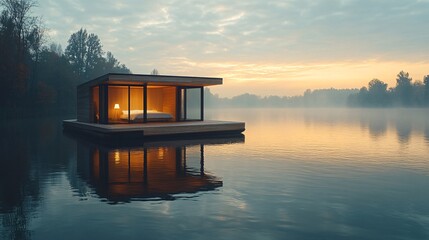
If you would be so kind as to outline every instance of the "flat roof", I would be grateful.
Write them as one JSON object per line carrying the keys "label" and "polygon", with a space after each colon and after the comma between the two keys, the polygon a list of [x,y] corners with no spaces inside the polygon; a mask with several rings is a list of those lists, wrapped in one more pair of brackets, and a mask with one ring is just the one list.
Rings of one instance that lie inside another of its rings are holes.
{"label": "flat roof", "polygon": [[202,86],[219,85],[223,83],[223,78],[202,77],[184,76],[160,75],[138,74],[129,74],[109,73],[79,85],[78,87],[85,86],[93,86],[106,83],[111,84],[120,84],[141,85],[145,84],[150,85],[191,86]]}

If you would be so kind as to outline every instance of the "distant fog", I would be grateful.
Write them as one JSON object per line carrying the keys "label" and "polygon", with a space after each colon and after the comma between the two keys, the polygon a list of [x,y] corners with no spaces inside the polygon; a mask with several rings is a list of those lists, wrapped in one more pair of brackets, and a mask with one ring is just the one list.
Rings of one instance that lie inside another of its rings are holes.
{"label": "distant fog", "polygon": [[402,71],[397,74],[396,83],[395,87],[388,88],[389,85],[378,79],[374,79],[369,82],[367,87],[363,87],[359,89],[333,89],[335,88],[326,89],[306,90],[303,95],[290,97],[286,96],[271,96],[263,97],[253,94],[246,93],[230,98],[221,98],[216,94],[212,94],[209,89],[205,89],[205,98],[206,106],[214,108],[219,107],[313,107],[406,107],[429,107],[429,75],[425,76],[423,81],[418,80],[414,81],[407,72]]}

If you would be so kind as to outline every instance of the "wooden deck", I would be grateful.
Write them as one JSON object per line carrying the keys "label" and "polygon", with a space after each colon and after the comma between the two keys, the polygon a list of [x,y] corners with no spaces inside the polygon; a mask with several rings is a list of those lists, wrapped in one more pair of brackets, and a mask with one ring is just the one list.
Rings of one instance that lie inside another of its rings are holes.
{"label": "wooden deck", "polygon": [[98,138],[109,138],[118,139],[122,138],[126,139],[135,138],[140,138],[144,139],[149,138],[164,138],[206,136],[216,135],[220,136],[225,135],[239,134],[245,130],[245,122],[218,121],[210,120],[186,122],[163,122],[155,123],[133,124],[95,124],[78,122],[77,120],[63,120],[63,130],[68,131],[78,132]]}

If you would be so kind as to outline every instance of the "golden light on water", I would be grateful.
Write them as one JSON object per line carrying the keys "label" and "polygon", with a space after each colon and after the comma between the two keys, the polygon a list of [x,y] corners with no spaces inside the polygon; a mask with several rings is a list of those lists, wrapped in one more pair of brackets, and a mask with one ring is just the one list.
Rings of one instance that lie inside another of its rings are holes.
{"label": "golden light on water", "polygon": [[[405,167],[429,172],[428,158],[429,152],[429,117],[425,111],[401,109],[319,109],[236,109],[231,111],[243,113],[243,119],[251,119],[246,122],[246,147],[243,146],[241,155],[254,154],[263,159],[268,155],[271,161],[293,161],[298,158],[300,162],[305,161],[309,164],[322,164],[326,166],[353,166],[366,168],[379,167]],[[225,148],[225,153],[223,150],[218,152],[227,154],[228,148]],[[228,110],[222,110],[227,118]],[[236,150],[228,154],[237,154]],[[411,120],[409,116],[415,116]],[[420,115],[415,114],[420,111]]]}

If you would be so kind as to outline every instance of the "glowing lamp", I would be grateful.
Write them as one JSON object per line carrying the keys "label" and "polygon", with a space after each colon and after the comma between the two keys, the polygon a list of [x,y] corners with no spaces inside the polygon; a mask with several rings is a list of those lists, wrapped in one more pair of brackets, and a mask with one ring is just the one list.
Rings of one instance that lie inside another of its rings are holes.
{"label": "glowing lamp", "polygon": [[114,107],[114,109],[119,110],[120,108],[119,104],[115,104]]}
{"label": "glowing lamp", "polygon": [[120,162],[120,153],[117,149],[114,153],[114,156],[115,164],[119,164]]}

